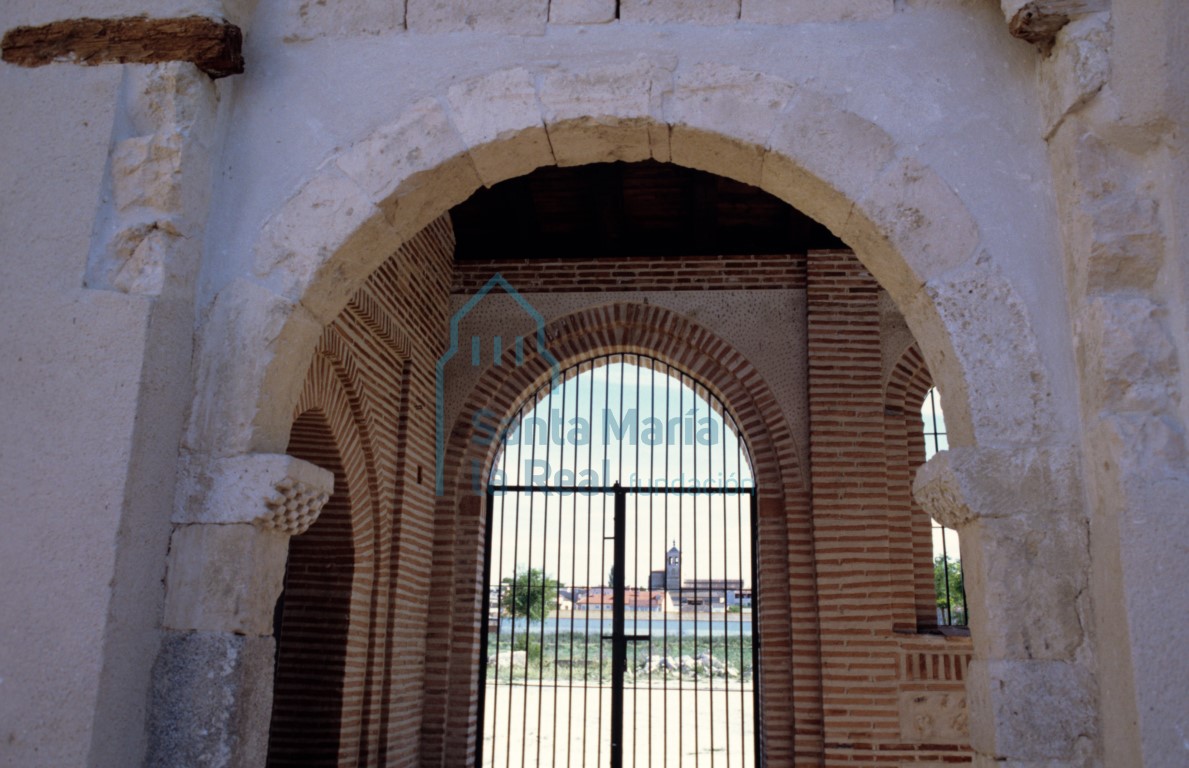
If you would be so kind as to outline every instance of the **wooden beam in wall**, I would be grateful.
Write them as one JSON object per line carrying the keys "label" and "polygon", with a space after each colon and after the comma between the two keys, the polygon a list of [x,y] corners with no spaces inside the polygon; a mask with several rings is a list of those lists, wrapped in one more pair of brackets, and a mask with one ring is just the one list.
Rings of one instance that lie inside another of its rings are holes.
{"label": "wooden beam in wall", "polygon": [[109,63],[156,63],[172,61],[189,61],[214,79],[244,72],[242,34],[239,28],[225,20],[196,16],[180,18],[151,19],[146,17],[134,17],[107,19],[83,18],[57,21],[36,27],[17,27],[6,32],[1,43],[3,61],[26,67],[36,67],[59,61],[90,65]]}
{"label": "wooden beam in wall", "polygon": [[1103,10],[1107,7],[1105,0],[1034,0],[1022,6],[1009,21],[1009,29],[1013,36],[1047,48],[1052,44],[1058,32],[1074,17]]}

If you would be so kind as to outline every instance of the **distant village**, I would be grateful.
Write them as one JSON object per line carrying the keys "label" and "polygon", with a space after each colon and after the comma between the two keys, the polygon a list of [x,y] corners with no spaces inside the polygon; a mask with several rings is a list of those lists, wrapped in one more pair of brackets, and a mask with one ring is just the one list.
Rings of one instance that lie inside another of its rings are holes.
{"label": "distant village", "polygon": [[[744,588],[742,579],[681,579],[681,553],[675,544],[665,553],[665,568],[650,571],[648,588],[626,587],[624,600],[625,610],[635,612],[670,613],[702,612],[707,613],[726,613],[750,610],[752,602],[751,588]],[[609,613],[614,606],[614,589],[609,585],[560,587],[557,591],[556,612],[579,611],[603,611]],[[500,590],[507,590],[506,585],[492,587],[492,617],[497,616]]]}

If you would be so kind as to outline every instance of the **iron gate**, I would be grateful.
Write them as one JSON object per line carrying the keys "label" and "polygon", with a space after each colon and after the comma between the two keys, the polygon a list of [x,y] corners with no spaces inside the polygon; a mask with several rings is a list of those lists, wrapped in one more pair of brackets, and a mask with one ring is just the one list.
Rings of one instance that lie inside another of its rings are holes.
{"label": "iron gate", "polygon": [[[478,718],[483,734],[477,760],[483,766],[758,766],[758,634],[755,630],[754,486],[745,446],[729,413],[702,385],[663,363],[643,356],[617,355],[577,365],[531,397],[501,432],[502,448],[487,487],[484,623],[481,639]],[[583,418],[591,435],[601,405],[614,440],[581,439]],[[671,427],[667,434],[640,436],[640,426]],[[671,432],[701,425],[704,439]]]}

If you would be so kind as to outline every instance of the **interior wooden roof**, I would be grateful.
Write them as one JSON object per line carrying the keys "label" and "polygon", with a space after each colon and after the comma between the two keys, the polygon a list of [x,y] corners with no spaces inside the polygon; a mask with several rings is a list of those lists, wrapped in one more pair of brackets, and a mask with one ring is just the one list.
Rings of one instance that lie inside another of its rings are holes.
{"label": "interior wooden roof", "polygon": [[510,257],[535,258],[772,254],[845,247],[828,229],[758,188],[704,172],[665,163],[650,162],[601,164],[566,168],[548,167],[479,191],[451,211],[457,242],[456,259],[463,261]]}

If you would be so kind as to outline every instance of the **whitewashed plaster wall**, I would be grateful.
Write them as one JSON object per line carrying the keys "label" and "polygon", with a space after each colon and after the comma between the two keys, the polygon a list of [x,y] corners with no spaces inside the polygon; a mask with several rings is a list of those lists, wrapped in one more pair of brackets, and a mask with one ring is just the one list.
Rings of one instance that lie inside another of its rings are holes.
{"label": "whitewashed plaster wall", "polygon": [[[211,243],[202,278],[200,306],[243,269],[261,227],[322,160],[397,118],[411,104],[425,97],[442,97],[452,84],[503,68],[524,65],[563,70],[629,63],[644,55],[681,74],[701,64],[726,64],[771,75],[826,95],[840,106],[880,126],[935,171],[959,194],[977,220],[983,245],[996,255],[1028,309],[1058,390],[1073,384],[1064,307],[1045,298],[1045,290],[1062,285],[1060,268],[1044,255],[1057,249],[1049,170],[1040,131],[1040,111],[1034,87],[1037,59],[1034,48],[1003,33],[1001,14],[990,4],[908,4],[895,14],[876,21],[788,26],[613,23],[581,26],[551,25],[524,36],[471,31],[433,34],[394,30],[352,37],[348,47],[339,35],[308,39],[292,33],[291,7],[261,4],[244,52],[252,65],[236,86],[234,121],[221,178],[217,180],[210,225]],[[1062,417],[1071,428],[1076,418],[1070,409]]]}
{"label": "whitewashed plaster wall", "polygon": [[[5,174],[0,182],[4,226],[0,233],[0,394],[0,479],[5,495],[0,575],[0,763],[29,766],[138,764],[144,749],[144,711],[159,618],[178,434],[193,392],[189,361],[192,332],[219,291],[252,269],[253,248],[262,226],[329,157],[395,119],[419,98],[441,98],[452,84],[501,68],[527,64],[540,71],[623,64],[643,55],[681,75],[699,64],[726,64],[775,76],[820,94],[880,127],[954,188],[976,220],[980,238],[1025,305],[1056,397],[1057,443],[1094,430],[1103,401],[1074,398],[1096,374],[1075,364],[1071,316],[1078,319],[1083,271],[1076,219],[1063,195],[1076,188],[1045,107],[1052,105],[1045,79],[1073,78],[1069,71],[1046,75],[1034,48],[1008,36],[995,3],[907,0],[872,20],[786,26],[615,22],[598,25],[535,25],[524,35],[496,31],[416,32],[390,25],[366,30],[351,20],[355,4],[331,4],[316,36],[300,32],[293,4],[265,0],[220,9],[247,27],[247,74],[220,85],[223,145],[210,147],[215,161],[185,173],[215,176],[210,222],[191,242],[204,250],[197,288],[186,278],[166,297],[83,288],[113,142],[120,137],[121,87],[132,66],[0,68],[0,103],[20,106],[0,113]],[[1150,458],[1141,444],[1124,466],[1131,483],[1104,482],[1092,495],[1102,514],[1094,523],[1096,626],[1104,647],[1102,700],[1110,764],[1182,765],[1187,748],[1183,649],[1189,621],[1158,623],[1154,617],[1189,614],[1168,587],[1186,581],[1183,505],[1166,490],[1184,488],[1184,455],[1171,455],[1152,494],[1136,492]],[[1189,351],[1189,286],[1184,229],[1189,213],[1183,135],[1189,101],[1189,24],[1176,0],[1145,0],[1115,9],[1108,81],[1066,131],[1100,131],[1127,155],[1122,165],[1150,181],[1164,234],[1158,280],[1147,289],[1181,361]],[[3,27],[84,16],[213,13],[207,0],[47,2],[18,0],[0,11]],[[1189,418],[1185,365],[1164,372],[1175,434]],[[1098,459],[1119,454],[1118,444],[1106,442],[1086,463],[1091,478]],[[1148,510],[1143,532],[1119,517],[1118,511]]]}

